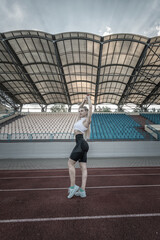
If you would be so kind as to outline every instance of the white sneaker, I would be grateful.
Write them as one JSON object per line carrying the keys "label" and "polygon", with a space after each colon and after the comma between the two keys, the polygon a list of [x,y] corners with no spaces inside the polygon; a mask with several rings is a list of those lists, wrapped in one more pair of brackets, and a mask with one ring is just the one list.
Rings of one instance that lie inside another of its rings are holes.
{"label": "white sneaker", "polygon": [[85,190],[83,191],[78,190],[75,194],[75,196],[80,196],[81,198],[85,198],[86,196],[86,191]]}
{"label": "white sneaker", "polygon": [[68,191],[69,195],[66,197],[69,198],[69,199],[73,197],[76,192],[77,192],[79,188],[80,187],[76,185],[75,184],[73,189],[69,188]]}

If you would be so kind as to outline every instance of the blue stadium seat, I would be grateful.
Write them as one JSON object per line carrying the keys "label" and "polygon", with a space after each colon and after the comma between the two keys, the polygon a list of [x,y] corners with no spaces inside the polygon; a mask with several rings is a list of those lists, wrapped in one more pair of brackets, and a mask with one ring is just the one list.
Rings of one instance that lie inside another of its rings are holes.
{"label": "blue stadium seat", "polygon": [[151,114],[153,113],[141,113],[141,117],[142,116],[156,124],[160,124],[160,114],[156,113]]}
{"label": "blue stadium seat", "polygon": [[136,122],[129,116],[125,114],[104,114],[98,113],[92,115],[92,124],[90,139],[131,139],[129,140],[136,139],[144,139],[144,137],[134,128],[139,127],[141,126]]}

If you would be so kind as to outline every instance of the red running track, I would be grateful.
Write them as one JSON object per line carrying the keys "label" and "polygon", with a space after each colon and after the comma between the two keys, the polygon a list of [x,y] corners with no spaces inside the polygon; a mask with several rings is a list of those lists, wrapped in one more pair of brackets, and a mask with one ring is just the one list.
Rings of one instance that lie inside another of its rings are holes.
{"label": "red running track", "polygon": [[[52,170],[0,171],[0,239],[5,240],[40,240],[38,239],[47,240],[54,239],[58,240],[69,239],[81,239],[88,240],[93,239],[136,240],[156,240],[160,239],[160,168],[151,167],[139,168],[110,168],[88,169],[87,194],[87,199],[82,199],[76,196],[71,199],[67,199],[67,191],[69,184],[69,179],[68,170],[64,169]],[[80,169],[76,169],[76,184],[80,186],[81,180]]]}

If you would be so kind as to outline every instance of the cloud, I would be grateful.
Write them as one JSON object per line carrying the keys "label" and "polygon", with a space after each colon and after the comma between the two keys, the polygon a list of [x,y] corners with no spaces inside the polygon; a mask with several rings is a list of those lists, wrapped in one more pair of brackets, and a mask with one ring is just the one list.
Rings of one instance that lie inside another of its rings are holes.
{"label": "cloud", "polygon": [[157,34],[159,37],[160,35],[160,25],[158,26],[156,26]]}
{"label": "cloud", "polygon": [[2,4],[1,5],[0,14],[1,14],[0,31],[9,31],[7,30],[12,29],[14,30],[20,26],[21,26],[24,21],[25,17],[25,14],[23,6],[19,4],[19,3],[15,1],[16,2],[10,1],[6,1]]}
{"label": "cloud", "polygon": [[107,26],[106,26],[104,30],[99,30],[99,33],[103,36],[109,35],[113,33],[111,27]]}
{"label": "cloud", "polygon": [[155,23],[154,26],[153,26],[149,28],[145,31],[144,30],[144,35],[149,37],[160,36],[160,23]]}
{"label": "cloud", "polygon": [[2,3],[1,7],[1,11],[3,11],[3,12],[7,17],[9,19],[15,21],[13,20],[19,21],[23,20],[24,16],[24,13],[22,9],[18,3],[12,3],[14,4],[10,4],[10,6],[4,5]]}

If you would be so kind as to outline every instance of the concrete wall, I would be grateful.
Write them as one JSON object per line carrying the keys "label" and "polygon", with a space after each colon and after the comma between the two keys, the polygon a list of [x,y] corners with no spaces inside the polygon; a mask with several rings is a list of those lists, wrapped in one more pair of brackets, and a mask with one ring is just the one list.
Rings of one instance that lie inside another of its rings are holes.
{"label": "concrete wall", "polygon": [[[68,158],[71,152],[75,145],[75,142],[36,142],[38,143],[32,142],[26,142],[20,143],[0,143],[0,159],[9,158]],[[160,156],[160,141],[132,141],[130,142],[88,142],[89,146],[88,158],[93,157],[97,158],[100,157],[132,157],[137,156],[135,157],[142,156]]]}

